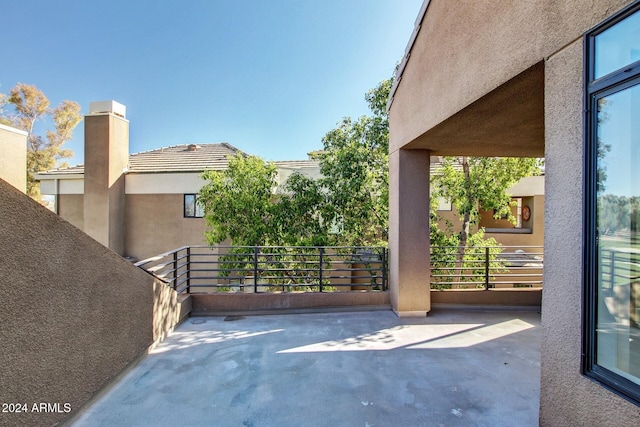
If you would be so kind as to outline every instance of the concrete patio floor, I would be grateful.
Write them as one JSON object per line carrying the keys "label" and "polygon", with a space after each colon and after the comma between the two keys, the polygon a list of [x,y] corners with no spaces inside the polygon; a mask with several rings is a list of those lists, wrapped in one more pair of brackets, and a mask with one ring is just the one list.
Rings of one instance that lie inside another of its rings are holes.
{"label": "concrete patio floor", "polygon": [[390,311],[252,316],[190,318],[82,413],[72,425],[77,426],[337,426],[538,426],[540,354],[540,315],[535,311],[435,310],[423,319],[399,319]]}

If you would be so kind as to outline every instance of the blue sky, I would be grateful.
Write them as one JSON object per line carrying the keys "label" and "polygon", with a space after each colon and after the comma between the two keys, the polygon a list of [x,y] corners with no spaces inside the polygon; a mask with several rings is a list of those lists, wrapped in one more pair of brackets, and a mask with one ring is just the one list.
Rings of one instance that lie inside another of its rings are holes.
{"label": "blue sky", "polygon": [[[355,117],[369,113],[363,95],[382,80],[391,77],[395,64],[401,60],[423,0],[158,0],[62,1],[5,0],[2,6],[4,39],[0,75],[0,93],[6,93],[18,82],[37,85],[55,106],[65,99],[80,102],[83,114],[88,113],[89,102],[112,99],[126,105],[130,129],[130,151],[135,152],[184,143],[228,142],[249,153],[271,160],[304,159],[309,151],[321,148],[321,139],[344,116]],[[83,163],[83,127],[81,123],[67,147],[76,153],[70,164]]]}

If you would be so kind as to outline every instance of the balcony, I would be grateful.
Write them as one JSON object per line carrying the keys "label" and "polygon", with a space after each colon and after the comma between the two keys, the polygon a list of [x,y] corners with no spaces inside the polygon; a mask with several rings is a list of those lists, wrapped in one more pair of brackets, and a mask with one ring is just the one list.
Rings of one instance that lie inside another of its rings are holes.
{"label": "balcony", "polygon": [[540,316],[536,310],[509,311],[455,310],[436,309],[423,319],[399,319],[390,311],[331,312],[260,316],[191,317],[71,422],[75,426],[150,425],[316,426],[334,425],[339,426],[431,426],[446,425],[537,426],[540,382]]}

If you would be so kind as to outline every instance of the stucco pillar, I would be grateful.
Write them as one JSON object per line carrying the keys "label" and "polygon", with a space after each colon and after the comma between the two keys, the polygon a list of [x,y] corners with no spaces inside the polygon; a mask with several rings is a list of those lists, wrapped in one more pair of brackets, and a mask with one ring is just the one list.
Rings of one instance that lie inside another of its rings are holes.
{"label": "stucco pillar", "polygon": [[0,125],[0,179],[4,180],[25,194],[27,186],[26,172],[27,152],[27,132],[8,126]]}
{"label": "stucco pillar", "polygon": [[390,187],[389,201],[390,205],[389,220],[389,248],[390,294],[393,311],[400,317],[424,317],[431,308],[430,299],[429,273],[430,257],[429,224],[430,162],[430,150],[404,150],[400,149],[391,153],[389,157],[390,167],[389,171]]}
{"label": "stucco pillar", "polygon": [[128,165],[129,149],[129,123],[124,117],[124,106],[111,101],[90,104],[91,113],[85,117],[84,216],[84,231],[99,242],[122,255],[124,251],[124,223],[125,189],[124,172]]}

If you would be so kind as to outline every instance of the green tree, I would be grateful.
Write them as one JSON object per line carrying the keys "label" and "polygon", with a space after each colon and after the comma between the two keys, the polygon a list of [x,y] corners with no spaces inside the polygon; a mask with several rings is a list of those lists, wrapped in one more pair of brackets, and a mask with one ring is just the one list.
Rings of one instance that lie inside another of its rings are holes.
{"label": "green tree", "polygon": [[294,173],[286,181],[278,192],[276,212],[276,224],[279,244],[295,246],[324,246],[337,244],[336,235],[330,233],[331,224],[323,219],[323,212],[327,210],[328,202],[328,197],[327,193],[318,180],[314,180],[299,173]]}
{"label": "green tree", "polygon": [[263,162],[260,158],[238,154],[234,157],[230,157],[228,169],[221,171],[207,171],[203,173],[203,178],[209,182],[201,189],[198,198],[199,202],[204,208],[206,222],[210,228],[205,235],[210,244],[214,245],[230,239],[232,245],[241,245],[248,246],[273,244],[275,205],[272,200],[274,196],[273,191],[277,183],[277,171],[275,165]]}
{"label": "green tree", "polygon": [[[9,91],[9,95],[0,94],[0,112],[2,116],[0,122],[25,130],[28,134],[27,159],[27,193],[34,198],[40,198],[39,186],[34,177],[36,173],[48,170],[58,166],[66,166],[58,163],[61,159],[68,158],[73,155],[71,150],[63,148],[64,143],[72,139],[74,128],[81,122],[80,107],[78,103],[66,100],[54,108],[50,108],[50,102],[41,90],[32,85],[19,83]],[[46,132],[44,136],[35,134],[34,129],[36,123],[47,116],[53,121],[54,129]],[[9,105],[14,108],[15,113],[11,114],[5,111],[3,107]]]}
{"label": "green tree", "polygon": [[[470,246],[471,225],[477,224],[480,218],[479,213],[480,209],[493,210],[495,219],[505,217],[515,224],[515,218],[511,212],[512,200],[507,190],[512,186],[525,177],[540,173],[541,160],[533,158],[460,157],[444,157],[440,167],[432,175],[432,201],[441,196],[450,201],[461,217],[461,228],[457,234],[458,258],[458,264],[462,263],[466,248]],[[472,240],[473,245],[485,244],[480,236]],[[496,244],[493,239],[488,245]]]}
{"label": "green tree", "polygon": [[369,116],[363,116],[355,120],[348,117],[344,118],[337,128],[327,133],[323,140],[323,149],[314,155],[320,162],[322,177],[320,182],[327,195],[327,203],[323,210],[323,217],[332,223],[341,223],[342,233],[337,237],[340,245],[374,245],[386,242],[388,227],[388,156],[389,126],[386,105],[394,79],[383,80],[377,87],[366,93],[366,99],[373,114]]}
{"label": "green tree", "polygon": [[[319,161],[323,177],[316,181],[295,172],[274,194],[277,183],[276,168],[257,158],[240,156],[230,159],[228,171],[208,172],[203,177],[210,182],[201,190],[199,198],[205,209],[205,216],[210,229],[206,234],[208,241],[213,245],[229,239],[234,245],[350,245],[366,246],[385,242],[388,225],[388,119],[385,106],[393,80],[385,80],[365,95],[373,115],[354,120],[345,117],[337,128],[329,132],[323,139],[323,149],[313,154]],[[335,228],[339,228],[341,233],[335,233]]]}

